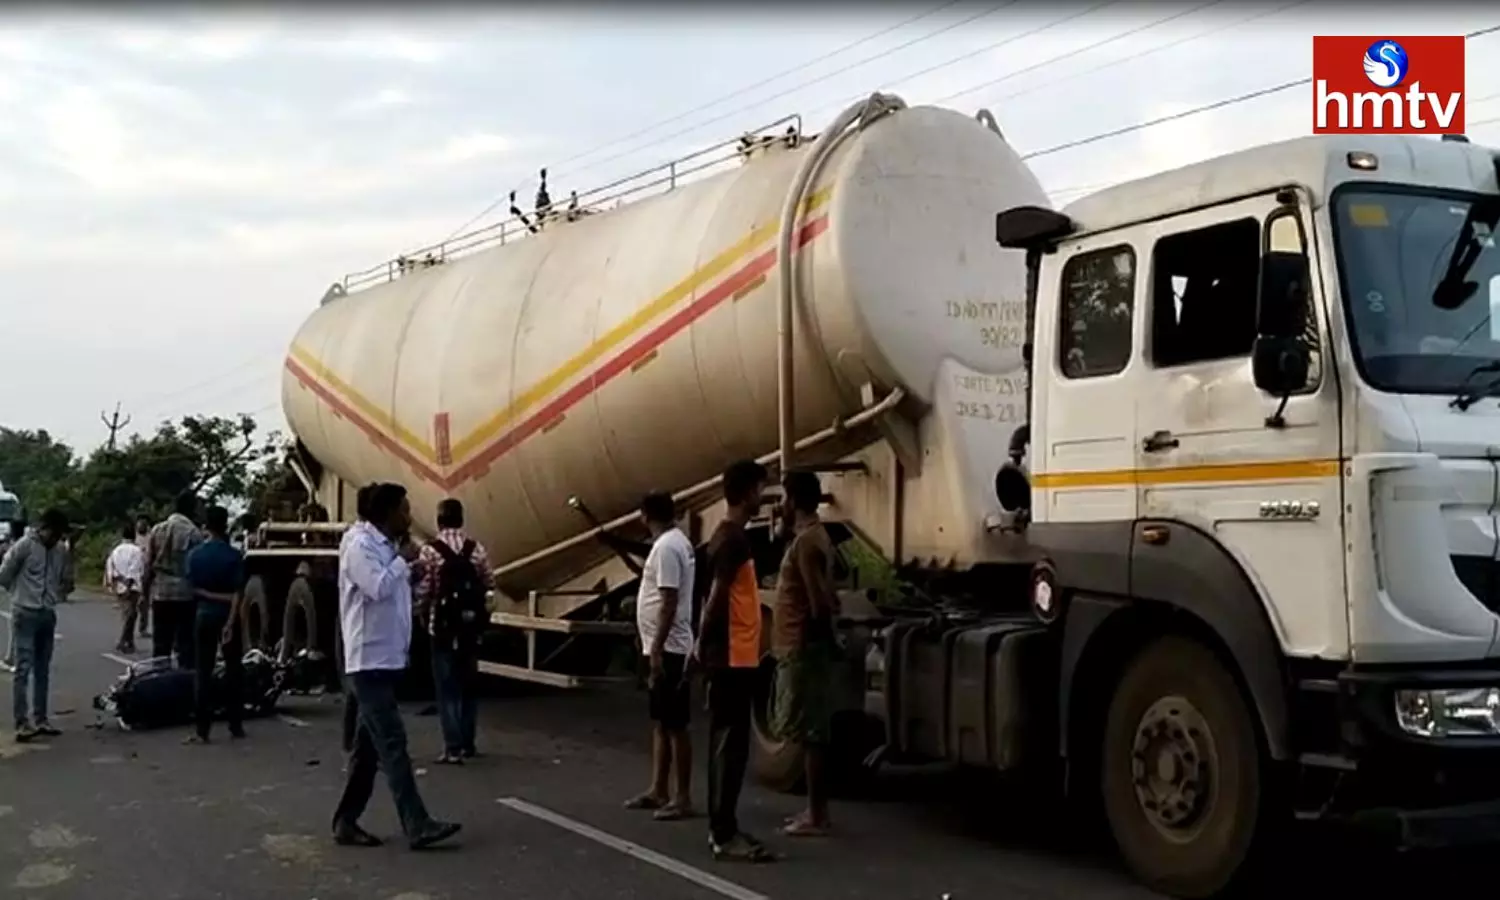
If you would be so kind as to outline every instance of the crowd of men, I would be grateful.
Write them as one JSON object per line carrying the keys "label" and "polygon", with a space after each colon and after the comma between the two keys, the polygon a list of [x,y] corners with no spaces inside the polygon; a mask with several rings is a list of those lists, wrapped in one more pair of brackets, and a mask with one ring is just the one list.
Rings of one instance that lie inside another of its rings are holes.
{"label": "crowd of men", "polygon": [[[378,772],[384,772],[409,845],[416,850],[447,840],[461,827],[430,816],[417,787],[395,689],[409,663],[414,624],[424,628],[429,639],[443,749],[436,762],[455,766],[476,755],[478,639],[486,623],[490,562],[485,548],[465,532],[463,504],[447,498],[436,509],[437,535],[423,545],[413,540],[411,507],[404,486],[377,482],[358,491],[357,519],[341,538],[338,572],[338,662],[345,692],[346,783],[330,825],[337,844],[374,847],[381,841],[359,826]],[[749,758],[752,708],[762,645],[761,601],[754,548],[746,529],[762,508],[768,472],[748,459],[729,466],[721,482],[727,512],[700,555],[678,525],[679,513],[670,495],[653,493],[641,500],[640,514],[652,538],[641,569],[636,610],[641,649],[648,673],[653,762],[648,789],[625,804],[667,822],[692,818],[691,683],[701,673],[709,719],[707,806],[710,843],[715,859],[766,862],[776,857],[738,824],[737,808]],[[196,496],[184,493],[169,516],[152,526],[144,518],[125,528],[106,563],[106,582],[121,606],[120,652],[134,652],[136,635],[152,637],[152,653],[196,672],[193,744],[209,743],[216,710],[225,712],[231,737],[245,737],[239,698],[244,640],[240,623],[245,577],[244,552],[229,541],[229,512],[217,504],[200,511]],[[817,513],[823,494],[816,474],[794,470],[783,478],[786,547],[778,575],[770,641],[777,659],[774,726],[805,749],[808,808],[785,822],[781,832],[791,838],[830,833],[825,764],[832,710],[833,668],[841,652],[835,629],[834,546]],[[34,532],[14,540],[0,563],[0,586],[11,595],[16,741],[58,735],[47,715],[47,695],[57,606],[73,588],[66,516],[49,509]],[[225,677],[213,677],[222,657]]]}
{"label": "crowd of men", "polygon": [[[749,758],[751,719],[762,644],[761,601],[753,547],[746,528],[761,510],[768,471],[748,459],[728,467],[722,478],[726,514],[711,536],[702,561],[704,577],[698,577],[699,558],[677,524],[678,513],[670,496],[656,493],[643,498],[641,515],[653,537],[641,575],[637,606],[638,628],[649,671],[649,710],[653,725],[651,781],[646,791],[626,802],[626,808],[651,811],[657,820],[672,821],[692,817],[691,677],[702,672],[709,718],[708,811],[710,845],[715,859],[766,862],[776,858],[765,844],[741,829],[736,812]],[[773,729],[804,747],[808,804],[805,811],[783,823],[782,834],[789,837],[821,837],[831,831],[825,763],[833,711],[833,666],[842,651],[835,629],[838,604],[833,575],[834,544],[817,516],[823,493],[815,473],[792,471],[783,479],[786,547],[778,575],[771,644],[777,659]],[[700,594],[701,610],[693,614]]]}

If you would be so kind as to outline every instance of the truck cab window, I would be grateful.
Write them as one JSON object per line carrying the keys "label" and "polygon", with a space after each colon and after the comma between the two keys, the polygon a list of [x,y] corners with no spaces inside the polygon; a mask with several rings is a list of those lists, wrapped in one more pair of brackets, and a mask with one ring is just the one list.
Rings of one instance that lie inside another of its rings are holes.
{"label": "truck cab window", "polygon": [[1153,249],[1151,312],[1151,357],[1157,367],[1168,367],[1249,355],[1255,341],[1257,288],[1261,233],[1260,224],[1255,218],[1245,218],[1160,238]]}
{"label": "truck cab window", "polygon": [[1122,372],[1129,363],[1132,351],[1136,257],[1130,246],[1117,246],[1076,255],[1066,263],[1061,276],[1061,299],[1059,315],[1059,366],[1064,376],[1071,379],[1105,376]]}

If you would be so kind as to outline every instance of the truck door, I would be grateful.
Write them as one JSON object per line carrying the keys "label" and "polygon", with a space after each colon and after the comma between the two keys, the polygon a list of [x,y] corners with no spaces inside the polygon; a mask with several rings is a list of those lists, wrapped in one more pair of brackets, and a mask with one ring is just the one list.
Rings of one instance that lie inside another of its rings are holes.
{"label": "truck door", "polygon": [[[1085,547],[1113,554],[1122,568],[1128,553],[1129,530],[1136,517],[1137,495],[1129,473],[1135,465],[1136,407],[1141,400],[1138,325],[1138,246],[1121,234],[1100,234],[1067,244],[1047,259],[1038,287],[1033,368],[1035,383],[1030,461],[1032,483],[1038,492],[1033,502],[1034,523],[1052,536],[1043,540],[1056,552],[1060,541],[1081,552]],[[1100,538],[1106,530],[1122,538],[1117,547]],[[1123,593],[1124,584],[1102,587]]]}
{"label": "truck door", "polygon": [[[1299,655],[1337,654],[1348,648],[1342,561],[1339,420],[1335,379],[1324,376],[1319,336],[1305,390],[1289,398],[1279,424],[1271,420],[1279,401],[1256,388],[1250,363],[1256,328],[1259,263],[1266,219],[1273,218],[1270,241],[1298,246],[1295,219],[1270,215],[1280,207],[1269,194],[1158,221],[1143,229],[1142,240],[1149,248],[1149,281],[1142,287],[1143,350],[1138,385],[1135,479],[1140,519],[1177,521],[1197,528],[1236,559],[1262,597],[1285,649]],[[1313,310],[1325,310],[1316,279],[1310,289]],[[1321,311],[1309,325],[1310,334],[1321,335]],[[1304,210],[1301,221],[1313,232]]]}

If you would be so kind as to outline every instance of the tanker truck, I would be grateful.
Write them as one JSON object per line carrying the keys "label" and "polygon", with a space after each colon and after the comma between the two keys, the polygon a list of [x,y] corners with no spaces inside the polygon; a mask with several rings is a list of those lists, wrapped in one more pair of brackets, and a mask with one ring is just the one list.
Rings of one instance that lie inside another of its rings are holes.
{"label": "tanker truck", "polygon": [[[620,610],[635,577],[615,538],[632,538],[634,504],[648,490],[674,490],[695,536],[718,519],[717,472],[743,456],[822,473],[826,519],[842,544],[887,561],[896,589],[873,592],[850,576],[840,623],[850,649],[835,751],[851,765],[934,760],[1049,778],[1106,823],[1128,868],[1145,884],[1179,898],[1209,897],[1253,878],[1293,817],[1370,824],[1406,847],[1442,845],[1500,835],[1500,554],[1496,534],[1500,341],[1497,153],[1463,141],[1391,136],[1318,136],[1262,146],[1106,189],[1058,211],[993,120],[873,94],[814,136],[787,120],[620,184],[406,256],[335,284],[291,343],[282,400],[297,441],[293,467],[328,521],[274,524],[252,562],[261,604],[317,582],[360,483],[404,482],[425,531],[440,498],[458,496],[494,561],[496,643],[486,671],[568,687],[610,675],[582,645],[630,630]],[[766,728],[771,691],[760,691],[754,719],[757,775],[777,787],[794,788],[800,753]],[[756,539],[763,589],[775,588],[774,505]]]}

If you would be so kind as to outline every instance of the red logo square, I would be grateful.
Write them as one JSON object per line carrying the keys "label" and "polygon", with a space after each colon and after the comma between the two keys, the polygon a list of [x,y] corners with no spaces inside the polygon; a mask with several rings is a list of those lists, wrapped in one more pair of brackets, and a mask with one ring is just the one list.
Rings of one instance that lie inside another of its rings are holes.
{"label": "red logo square", "polygon": [[1465,128],[1465,37],[1457,36],[1374,37],[1370,36],[1314,36],[1313,41],[1313,133],[1318,134],[1459,134]]}

